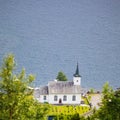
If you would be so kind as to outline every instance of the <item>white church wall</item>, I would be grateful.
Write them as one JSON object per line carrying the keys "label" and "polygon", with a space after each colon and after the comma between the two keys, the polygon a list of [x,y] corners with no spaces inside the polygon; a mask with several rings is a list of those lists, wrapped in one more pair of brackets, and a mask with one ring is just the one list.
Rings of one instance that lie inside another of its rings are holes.
{"label": "white church wall", "polygon": [[[80,104],[81,100],[81,94],[77,94],[73,96],[76,96],[76,99],[74,101],[72,100],[73,94],[65,94],[65,96],[68,98],[65,100],[63,99],[64,95],[63,94],[58,94],[60,95],[54,94],[50,95],[49,96],[49,103],[52,104]],[[55,96],[57,96],[57,100],[55,102],[54,97]]]}
{"label": "white church wall", "polygon": [[81,85],[81,77],[73,77],[74,86],[75,85]]}
{"label": "white church wall", "polygon": [[[39,102],[43,103],[48,102],[49,102],[49,96],[47,95],[40,95],[39,100]],[[45,98],[46,98],[46,99],[45,100]]]}
{"label": "white church wall", "polygon": [[49,96],[49,104],[58,104],[59,96],[57,94],[56,96],[58,96],[57,100],[55,102],[54,97],[54,96],[56,95],[52,94],[50,95]]}

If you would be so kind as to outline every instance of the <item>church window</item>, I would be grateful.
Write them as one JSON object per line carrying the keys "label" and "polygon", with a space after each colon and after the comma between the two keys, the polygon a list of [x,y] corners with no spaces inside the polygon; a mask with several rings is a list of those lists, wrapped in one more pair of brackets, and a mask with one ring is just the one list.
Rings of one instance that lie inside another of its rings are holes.
{"label": "church window", "polygon": [[67,101],[67,96],[65,94],[63,97],[63,101]]}
{"label": "church window", "polygon": [[46,100],[46,96],[44,96],[43,99]]}
{"label": "church window", "polygon": [[55,94],[54,99],[54,101],[57,101],[58,98]]}
{"label": "church window", "polygon": [[76,96],[74,94],[72,97],[72,101],[76,101]]}

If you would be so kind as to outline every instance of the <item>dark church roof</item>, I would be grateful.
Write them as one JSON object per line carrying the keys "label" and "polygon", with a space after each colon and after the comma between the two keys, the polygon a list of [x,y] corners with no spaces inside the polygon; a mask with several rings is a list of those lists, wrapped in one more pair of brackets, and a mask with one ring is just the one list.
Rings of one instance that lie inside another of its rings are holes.
{"label": "dark church roof", "polygon": [[80,94],[81,93],[81,89],[80,85],[75,85],[73,84],[75,83],[71,82],[66,81],[68,82],[62,81],[52,81],[50,82],[49,82],[48,86],[49,94]]}
{"label": "dark church roof", "polygon": [[49,86],[42,86],[44,87],[36,88],[34,90],[34,95],[37,99],[40,95],[48,95],[49,94],[48,87]]}
{"label": "dark church roof", "polygon": [[77,65],[76,71],[74,75],[74,77],[81,77],[79,73],[79,71],[78,62]]}
{"label": "dark church roof", "polygon": [[41,95],[56,94],[80,94],[81,93],[81,89],[80,85],[75,85],[73,84],[75,83],[71,82],[66,81],[68,82],[64,81],[50,81],[48,84],[48,86],[44,86],[37,89],[34,89],[34,93],[37,98],[40,94]]}

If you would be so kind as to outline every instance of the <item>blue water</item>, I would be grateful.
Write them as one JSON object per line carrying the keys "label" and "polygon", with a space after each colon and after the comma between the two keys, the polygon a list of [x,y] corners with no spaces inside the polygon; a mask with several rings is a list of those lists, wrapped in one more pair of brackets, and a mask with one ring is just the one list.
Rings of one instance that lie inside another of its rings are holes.
{"label": "blue water", "polygon": [[2,60],[5,54],[12,52],[15,56],[17,64],[17,70],[20,71],[25,66],[27,74],[32,73],[36,75],[36,80],[34,84],[36,86],[44,85],[48,83],[48,81],[55,79],[59,71],[63,71],[70,81],[71,80],[75,71],[77,62],[79,63],[79,70],[82,77],[82,86],[89,88],[96,88],[100,89],[107,80],[114,88],[120,87],[120,23],[120,0],[111,0],[107,1],[103,0],[67,0],[31,0],[0,0],[0,64],[2,64]]}

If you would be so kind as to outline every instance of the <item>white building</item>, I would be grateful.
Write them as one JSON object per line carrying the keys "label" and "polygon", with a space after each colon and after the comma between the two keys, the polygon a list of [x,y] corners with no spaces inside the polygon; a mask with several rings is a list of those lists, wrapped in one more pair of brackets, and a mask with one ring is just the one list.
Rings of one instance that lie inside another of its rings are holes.
{"label": "white building", "polygon": [[81,83],[81,75],[80,77],[79,72],[78,63],[77,66],[76,71],[73,77],[73,80],[71,81],[61,81],[53,80],[55,81],[50,81],[47,86],[39,87],[41,88],[36,88],[34,91],[34,95],[37,100],[42,103],[48,102],[50,104],[80,104],[81,102],[81,96],[82,92]]}

